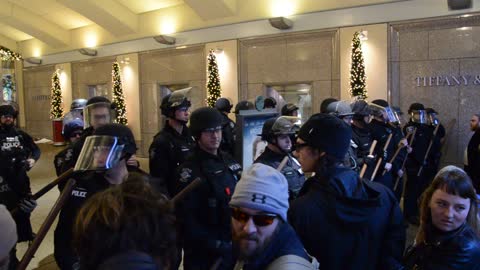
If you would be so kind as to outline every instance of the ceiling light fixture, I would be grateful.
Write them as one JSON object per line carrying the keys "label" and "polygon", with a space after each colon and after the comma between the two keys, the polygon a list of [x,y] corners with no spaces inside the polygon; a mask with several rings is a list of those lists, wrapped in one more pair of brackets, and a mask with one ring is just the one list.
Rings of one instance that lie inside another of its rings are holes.
{"label": "ceiling light fixture", "polygon": [[89,48],[83,48],[78,50],[82,55],[93,56],[97,56],[97,50]]}
{"label": "ceiling light fixture", "polygon": [[24,60],[31,64],[38,65],[40,65],[42,63],[42,59],[38,57],[29,57],[31,58],[27,58]]}
{"label": "ceiling light fixture", "polygon": [[159,43],[167,45],[174,45],[176,42],[176,38],[169,36],[164,35],[161,35],[157,36],[152,37]]}
{"label": "ceiling light fixture", "polygon": [[292,28],[293,24],[294,23],[290,20],[284,17],[277,17],[275,18],[270,18],[269,21],[272,27],[282,30],[286,30]]}

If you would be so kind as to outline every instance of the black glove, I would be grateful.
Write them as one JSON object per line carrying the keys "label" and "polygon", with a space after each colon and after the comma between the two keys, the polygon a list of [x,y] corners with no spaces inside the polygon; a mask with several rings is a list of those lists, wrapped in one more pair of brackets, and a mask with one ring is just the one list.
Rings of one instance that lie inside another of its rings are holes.
{"label": "black glove", "polygon": [[20,209],[24,212],[28,214],[32,212],[37,206],[37,201],[31,198],[25,198],[21,200],[20,199],[19,205],[18,205]]}

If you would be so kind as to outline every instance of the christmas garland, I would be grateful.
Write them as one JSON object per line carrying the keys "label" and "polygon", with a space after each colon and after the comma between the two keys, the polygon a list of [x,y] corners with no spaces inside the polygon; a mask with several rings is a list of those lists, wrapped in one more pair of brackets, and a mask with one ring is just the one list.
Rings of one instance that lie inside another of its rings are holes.
{"label": "christmas garland", "polygon": [[9,61],[16,60],[14,61],[22,60],[22,56],[19,54],[14,52],[6,47],[0,46],[0,59],[3,61]]}

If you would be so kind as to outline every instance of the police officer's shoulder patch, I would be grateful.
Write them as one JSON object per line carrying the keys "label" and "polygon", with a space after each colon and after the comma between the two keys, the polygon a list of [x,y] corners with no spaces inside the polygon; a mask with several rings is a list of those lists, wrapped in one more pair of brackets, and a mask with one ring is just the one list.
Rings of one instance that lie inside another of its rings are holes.
{"label": "police officer's shoulder patch", "polygon": [[192,170],[190,168],[186,167],[183,167],[180,173],[180,177],[179,181],[183,183],[187,183],[191,181],[192,175]]}

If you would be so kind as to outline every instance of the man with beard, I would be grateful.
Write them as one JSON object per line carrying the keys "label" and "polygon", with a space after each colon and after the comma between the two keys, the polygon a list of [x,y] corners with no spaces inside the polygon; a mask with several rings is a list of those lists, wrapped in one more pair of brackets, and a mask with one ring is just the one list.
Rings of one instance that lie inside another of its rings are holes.
{"label": "man with beard", "polygon": [[261,163],[270,166],[276,170],[286,157],[287,161],[281,170],[281,173],[287,178],[289,193],[289,199],[292,200],[296,198],[305,181],[305,177],[300,165],[296,159],[291,155],[292,143],[295,133],[295,123],[300,118],[289,116],[281,116],[281,117],[269,119],[264,124],[262,130],[261,138],[268,143],[264,151],[255,161],[255,163]]}
{"label": "man with beard", "polygon": [[170,196],[174,196],[176,192],[177,180],[175,177],[175,171],[177,167],[181,165],[192,152],[194,145],[194,141],[186,124],[189,120],[191,103],[187,96],[191,88],[187,88],[175,91],[171,94],[164,97],[160,106],[161,112],[167,119],[163,128],[159,133],[155,135],[152,143],[149,149],[149,163],[150,173],[153,177],[158,178],[165,182],[165,187]]}
{"label": "man with beard", "polygon": [[312,263],[301,242],[293,229],[287,222],[287,212],[289,205],[288,184],[285,177],[272,167],[257,163],[251,166],[247,171],[243,173],[230,202],[232,209],[232,237],[235,254],[237,258],[235,269],[254,270],[273,269],[277,270],[298,269],[317,269]]}
{"label": "man with beard", "polygon": [[465,155],[465,170],[470,177],[475,188],[477,193],[480,193],[480,113],[478,113],[473,115],[470,121],[470,130],[474,132],[468,144]]}
{"label": "man with beard", "polygon": [[[26,172],[31,169],[40,157],[40,150],[31,137],[25,132],[15,127],[14,123],[17,113],[11,105],[1,105],[0,110],[0,204],[4,204],[10,211],[17,207],[20,209],[13,217],[17,225],[18,241],[21,242],[33,240],[33,234],[30,219],[30,215],[37,205],[36,201],[31,198],[30,180]],[[13,270],[18,261],[15,255],[15,249],[13,249],[10,258],[10,263]]]}
{"label": "man with beard", "polygon": [[77,269],[78,259],[72,245],[73,235],[73,227],[76,215],[79,210],[91,196],[112,186],[121,184],[128,177],[127,161],[136,151],[136,146],[133,134],[129,128],[123,125],[117,124],[107,124],[96,129],[92,136],[87,137],[75,167],[75,171],[80,171],[71,178],[76,179],[76,183],[66,200],[60,213],[57,226],[54,233],[54,256],[58,266],[63,270]]}
{"label": "man with beard", "polygon": [[315,175],[307,180],[299,198],[292,202],[289,212],[289,220],[308,252],[320,261],[322,270],[393,270],[402,269],[401,262],[405,241],[405,230],[400,209],[392,192],[382,185],[371,181],[360,179],[357,173],[349,168],[344,166],[342,162],[349,147],[352,133],[351,128],[343,121],[331,115],[317,114],[311,117],[301,128],[298,134],[295,154],[307,174],[314,171]]}
{"label": "man with beard", "polygon": [[177,193],[199,178],[201,182],[193,191],[188,193],[185,198],[177,207],[177,214],[183,236],[184,260],[183,264],[185,270],[200,269],[209,269],[218,261],[223,261],[217,269],[228,269],[226,263],[231,259],[231,239],[230,220],[231,216],[228,204],[241,173],[241,166],[228,154],[219,150],[222,135],[221,131],[222,117],[216,109],[204,107],[196,110],[192,113],[190,120],[190,129],[197,143],[193,153],[178,170],[177,178],[179,183]]}

